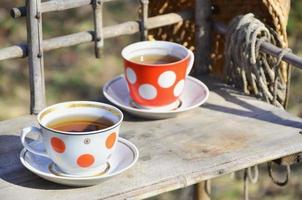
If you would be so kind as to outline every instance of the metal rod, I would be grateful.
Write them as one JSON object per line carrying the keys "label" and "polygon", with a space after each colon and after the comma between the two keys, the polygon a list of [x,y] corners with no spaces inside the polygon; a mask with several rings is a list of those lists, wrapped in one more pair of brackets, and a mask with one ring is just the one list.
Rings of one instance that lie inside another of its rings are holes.
{"label": "metal rod", "polygon": [[[94,41],[95,36],[94,31],[83,31],[85,32],[76,33],[68,35],[56,37],[54,38],[43,40],[42,47],[43,51],[47,51],[64,47],[67,47],[80,44]],[[189,10],[178,13],[171,13],[149,18],[148,19],[145,24],[146,29],[148,30],[178,23],[184,20],[192,19],[193,15],[192,10]],[[141,30],[139,26],[140,22],[136,21],[130,21],[116,25],[105,27],[103,29],[103,39],[111,38],[123,35],[129,35],[137,33]],[[8,59],[26,57],[27,55],[27,44],[20,44],[5,48],[0,49],[0,60],[4,60]]]}
{"label": "metal rod", "polygon": [[42,110],[46,106],[45,99],[45,93],[44,70],[44,63],[42,45],[42,17],[40,12],[40,8],[41,0],[26,0],[27,13],[28,13],[26,21],[27,23],[27,29],[28,55],[30,86],[30,110],[31,114],[36,114]]}
{"label": "metal rod", "polygon": [[[60,11],[75,8],[84,6],[89,5],[91,5],[93,0],[52,0],[45,2],[41,3],[41,13],[53,12],[54,11]],[[26,16],[26,8],[24,7],[18,7],[16,8],[12,8],[10,12],[11,16],[14,18],[22,17]],[[114,0],[102,0],[102,2],[107,2],[112,1]]]}
{"label": "metal rod", "polygon": [[[279,53],[283,50],[282,49],[276,46],[275,46],[268,42],[263,42],[261,45],[259,50],[264,53],[270,54],[271,55],[275,57],[278,57]],[[292,65],[301,69],[302,69],[302,58],[292,53],[288,52],[284,54],[283,61],[284,61]],[[214,22],[213,25],[214,30],[219,33],[222,34],[226,34],[227,30],[226,26],[222,23],[218,22]]]}

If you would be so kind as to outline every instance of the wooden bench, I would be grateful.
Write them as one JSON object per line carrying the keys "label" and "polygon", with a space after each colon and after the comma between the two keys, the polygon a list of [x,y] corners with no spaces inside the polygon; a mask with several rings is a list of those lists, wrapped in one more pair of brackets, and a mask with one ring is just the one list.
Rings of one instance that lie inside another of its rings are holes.
{"label": "wooden bench", "polygon": [[168,191],[184,187],[265,162],[302,151],[302,137],[300,133],[302,126],[302,119],[292,116],[285,111],[251,97],[246,96],[226,85],[210,77],[199,78],[208,85],[211,91],[207,103],[191,112],[175,118],[163,120],[145,120],[132,117],[127,115],[121,129],[121,137],[128,139],[136,145],[140,152],[140,159],[133,168],[96,186],[80,188],[74,188],[60,185],[46,181],[31,173],[22,166],[19,160],[19,154],[22,148],[19,137],[20,130],[24,127],[35,124],[36,126],[35,116],[25,116],[6,121],[0,122],[0,197],[5,200],[32,199],[108,199],[138,199],[150,197]]}

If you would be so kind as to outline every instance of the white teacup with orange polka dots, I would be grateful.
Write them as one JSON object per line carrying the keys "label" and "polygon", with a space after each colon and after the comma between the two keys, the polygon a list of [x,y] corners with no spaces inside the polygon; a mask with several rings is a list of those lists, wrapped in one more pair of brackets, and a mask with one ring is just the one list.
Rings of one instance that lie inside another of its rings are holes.
{"label": "white teacup with orange polka dots", "polygon": [[[186,79],[192,68],[194,61],[194,55],[192,51],[181,45],[176,43],[164,41],[144,41],[131,44],[125,47],[122,51],[122,56],[124,60],[125,76],[131,97],[136,106],[140,108],[162,110],[169,110],[174,109],[179,106],[180,102],[178,100],[183,91]],[[155,55],[160,57],[171,56],[178,59],[168,62],[149,63],[143,61],[144,57],[149,55],[150,56]],[[137,57],[141,61],[132,60]]]}
{"label": "white teacup with orange polka dots", "polygon": [[[73,101],[56,104],[46,108],[39,113],[37,117],[40,127],[40,128],[32,126],[23,129],[21,136],[21,141],[24,147],[29,151],[34,154],[50,158],[64,173],[79,176],[91,176],[103,173],[110,167],[108,161],[115,148],[119,134],[119,129],[123,119],[123,114],[119,109],[107,104],[89,101]],[[61,118],[72,116],[82,116],[90,115],[91,116],[105,118],[111,121],[113,125],[104,129],[87,132],[65,132],[52,129],[47,126],[51,121]],[[34,133],[40,135],[44,144],[45,150],[40,150],[30,146],[26,141],[25,138],[30,133]]]}

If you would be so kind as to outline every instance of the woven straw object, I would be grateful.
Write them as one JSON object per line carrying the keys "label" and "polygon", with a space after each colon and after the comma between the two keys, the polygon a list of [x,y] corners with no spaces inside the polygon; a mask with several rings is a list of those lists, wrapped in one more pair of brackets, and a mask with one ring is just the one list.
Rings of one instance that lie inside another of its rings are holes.
{"label": "woven straw object", "polygon": [[[288,44],[286,30],[287,23],[290,6],[290,0],[264,0],[242,1],[234,0],[232,1],[218,0],[211,1],[214,8],[212,20],[222,22],[227,25],[229,21],[238,15],[249,13],[252,13],[261,21],[274,29],[279,35],[282,41],[281,47],[287,47]],[[162,40],[173,41],[182,44],[190,49],[194,50],[194,38],[195,26],[194,21],[189,21],[189,20],[175,25],[156,29],[149,32],[149,37],[158,40]],[[154,16],[171,12],[178,12],[191,9],[194,10],[195,0],[180,0],[182,1],[166,0],[159,1],[155,0],[150,0],[149,16]],[[221,35],[213,32],[212,37],[212,43],[211,64],[210,68],[212,73],[223,76],[223,68],[224,58],[223,54],[224,44],[224,37]],[[281,66],[282,75],[285,81],[288,81],[289,69],[284,62]]]}

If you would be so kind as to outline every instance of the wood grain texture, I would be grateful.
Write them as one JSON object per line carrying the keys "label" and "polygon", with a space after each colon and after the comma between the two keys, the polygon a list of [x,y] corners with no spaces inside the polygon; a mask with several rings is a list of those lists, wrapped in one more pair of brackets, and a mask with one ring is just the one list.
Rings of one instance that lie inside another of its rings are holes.
{"label": "wood grain texture", "polygon": [[21,166],[18,155],[22,147],[18,136],[21,128],[36,123],[31,115],[12,120],[0,122],[0,198],[5,200],[32,199],[62,199],[66,200],[79,199],[138,199],[145,198],[165,192],[184,187],[206,180],[271,160],[302,151],[302,137],[299,133],[302,127],[302,120],[289,114],[285,111],[268,104],[246,96],[219,82],[207,82],[207,78],[202,78],[211,89],[210,96],[206,104],[184,115],[171,119],[150,121],[127,116],[121,128],[121,136],[133,142],[138,148],[141,156],[135,166],[124,173],[95,186],[82,188],[70,188],[45,181],[29,172]]}
{"label": "wood grain texture", "polygon": [[101,56],[101,48],[102,48],[104,44],[103,29],[103,4],[102,0],[93,0],[93,6],[92,4],[93,9],[94,27],[95,28],[94,32],[95,52],[95,56],[96,58],[100,58]]}
{"label": "wood grain texture", "polygon": [[22,58],[27,56],[27,44],[18,44],[20,45],[15,45],[13,46],[0,49],[0,60],[3,60],[15,58]]}

